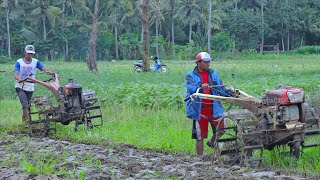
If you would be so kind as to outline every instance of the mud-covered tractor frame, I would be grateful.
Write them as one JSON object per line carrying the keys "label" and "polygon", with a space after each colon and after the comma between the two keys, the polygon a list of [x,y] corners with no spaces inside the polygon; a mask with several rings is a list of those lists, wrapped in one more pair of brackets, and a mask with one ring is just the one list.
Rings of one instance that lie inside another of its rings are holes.
{"label": "mud-covered tractor frame", "polygon": [[[232,164],[239,164],[249,166],[261,164],[263,150],[271,150],[281,145],[288,145],[290,150],[290,154],[298,158],[303,150],[305,148],[319,146],[320,143],[313,143],[307,140],[312,136],[318,136],[320,133],[320,121],[314,110],[305,101],[305,95],[303,90],[299,88],[286,87],[282,89],[277,89],[267,92],[265,96],[260,99],[252,96],[238,89],[235,89],[232,97],[225,97],[200,93],[200,88],[193,94],[190,97],[193,102],[197,98],[228,102],[242,108],[231,110],[224,113],[224,117],[219,119],[215,134],[212,139],[211,145],[214,149],[213,158],[216,162]],[[210,88],[216,88],[214,85]]]}
{"label": "mud-covered tractor frame", "polygon": [[[75,124],[75,130],[77,130],[79,125],[83,124],[87,127],[92,128],[96,126],[100,126],[103,124],[101,107],[97,96],[94,91],[88,90],[83,90],[81,85],[75,83],[73,79],[69,79],[67,84],[63,86],[60,86],[58,74],[54,73],[51,79],[46,81],[42,81],[29,77],[22,80],[21,83],[36,83],[52,91],[53,94],[56,101],[56,103],[54,103],[51,101],[49,96],[36,96],[31,99],[30,104],[30,110],[29,127],[32,134],[47,135],[51,131],[56,131],[57,123],[62,123],[63,125],[67,125],[74,120]],[[53,105],[57,103],[57,107]]]}

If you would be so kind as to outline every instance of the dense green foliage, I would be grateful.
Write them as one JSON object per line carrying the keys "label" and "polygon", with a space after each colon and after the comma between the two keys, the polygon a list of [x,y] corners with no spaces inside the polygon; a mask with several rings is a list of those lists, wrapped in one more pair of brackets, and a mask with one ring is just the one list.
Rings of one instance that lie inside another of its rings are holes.
{"label": "dense green foliage", "polygon": [[220,53],[222,52],[226,52],[231,49],[232,49],[233,45],[233,43],[229,34],[225,32],[221,32],[214,35],[211,40],[212,42],[214,52]]}
{"label": "dense green foliage", "polygon": [[[217,51],[248,52],[259,51],[259,46],[263,38],[265,46],[279,44],[281,50],[287,51],[305,45],[316,45],[320,43],[320,11],[320,2],[315,0],[227,0],[221,1],[215,0],[181,0],[157,1],[152,0],[149,7],[150,19],[150,43],[150,53],[155,55],[157,47],[160,58],[172,57],[177,58],[192,58],[198,50],[207,50],[208,27],[211,28],[211,50]],[[21,55],[24,45],[31,43],[35,45],[38,54],[51,60],[58,60],[71,61],[75,59],[85,59],[88,52],[88,42],[91,30],[94,1],[88,0],[71,1],[67,0],[35,0],[31,1],[13,0],[0,0],[0,55],[9,55],[8,50],[10,44],[10,53],[12,57]],[[99,60],[124,59],[142,59],[141,36],[142,24],[140,10],[140,1],[132,0],[110,0],[99,2],[99,21],[97,45],[97,56]],[[209,1],[212,3],[211,22],[207,22],[209,18],[208,7]],[[217,43],[220,39],[224,42],[222,47]],[[227,34],[231,37],[220,36]]]}
{"label": "dense green foliage", "polygon": [[303,46],[305,47],[301,47],[291,51],[290,53],[293,54],[310,55],[311,54],[320,54],[320,46]]}

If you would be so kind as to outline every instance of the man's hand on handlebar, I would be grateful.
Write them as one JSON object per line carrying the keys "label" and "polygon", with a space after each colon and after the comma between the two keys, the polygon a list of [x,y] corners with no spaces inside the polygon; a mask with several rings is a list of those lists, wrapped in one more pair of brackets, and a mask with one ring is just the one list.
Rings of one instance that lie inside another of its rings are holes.
{"label": "man's hand on handlebar", "polygon": [[201,88],[205,90],[209,89],[210,87],[208,83],[203,83],[202,85],[201,83]]}
{"label": "man's hand on handlebar", "polygon": [[52,71],[46,68],[43,68],[42,71],[48,75],[54,76],[55,73]]}
{"label": "man's hand on handlebar", "polygon": [[230,96],[233,97],[239,97],[240,93],[238,89],[236,89],[232,86],[230,85],[226,85],[227,89],[227,92],[228,90],[230,92]]}
{"label": "man's hand on handlebar", "polygon": [[18,80],[16,80],[20,83],[24,82],[28,82],[32,83],[33,81],[31,80],[33,79],[28,77],[26,78],[21,79],[21,78]]}
{"label": "man's hand on handlebar", "polygon": [[52,71],[46,71],[45,73],[49,75],[54,76],[56,74]]}
{"label": "man's hand on handlebar", "polygon": [[231,96],[234,97],[239,97],[240,93],[238,89],[232,89],[231,92]]}
{"label": "man's hand on handlebar", "polygon": [[18,78],[17,81],[19,83],[23,82],[25,80],[21,78]]}

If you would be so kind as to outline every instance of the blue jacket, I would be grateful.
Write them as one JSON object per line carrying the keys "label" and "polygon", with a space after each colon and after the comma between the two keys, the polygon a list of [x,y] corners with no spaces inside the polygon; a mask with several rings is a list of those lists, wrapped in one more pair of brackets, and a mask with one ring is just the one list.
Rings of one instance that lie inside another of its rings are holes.
{"label": "blue jacket", "polygon": [[[191,101],[190,96],[191,94],[195,93],[197,89],[201,86],[202,82],[202,80],[199,71],[197,67],[195,67],[194,70],[189,71],[186,75],[185,80],[185,85],[187,90],[186,97],[186,111],[187,117],[197,121],[200,120],[200,115],[202,104],[202,99],[198,97],[194,99],[194,102]],[[210,69],[208,70],[209,76],[209,84],[210,86],[217,85],[223,85],[223,84],[218,75],[214,70]],[[217,118],[223,115],[223,109],[221,101],[213,100],[213,117]],[[224,96],[228,97],[231,96],[231,91],[221,87],[217,87],[212,89],[212,95],[217,95]]]}
{"label": "blue jacket", "polygon": [[155,59],[155,63],[153,69],[155,71],[161,68],[161,63],[160,59]]}

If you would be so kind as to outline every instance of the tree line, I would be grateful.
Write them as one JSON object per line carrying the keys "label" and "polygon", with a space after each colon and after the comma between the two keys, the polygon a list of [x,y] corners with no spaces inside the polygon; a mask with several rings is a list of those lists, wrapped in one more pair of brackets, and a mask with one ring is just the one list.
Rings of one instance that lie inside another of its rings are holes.
{"label": "tree line", "polygon": [[[21,55],[26,44],[34,44],[39,55],[51,60],[63,57],[65,61],[76,59],[87,59],[90,49],[97,53],[93,57],[100,60],[123,59],[141,59],[146,55],[145,50],[149,54],[166,57],[192,58],[197,51],[207,51],[213,53],[225,52],[230,53],[235,53],[248,51],[259,52],[260,45],[272,45],[279,44],[280,51],[287,51],[301,46],[320,44],[320,0],[108,0],[104,1],[82,0],[0,0],[0,54],[8,57]],[[146,47],[142,44],[147,35]],[[95,3],[98,3],[97,13],[95,9]],[[92,34],[94,28],[96,28],[96,34]]]}

